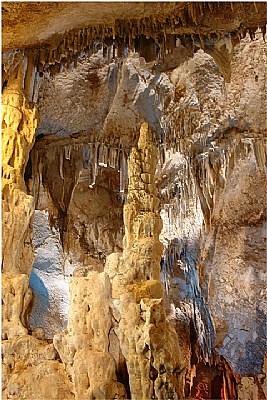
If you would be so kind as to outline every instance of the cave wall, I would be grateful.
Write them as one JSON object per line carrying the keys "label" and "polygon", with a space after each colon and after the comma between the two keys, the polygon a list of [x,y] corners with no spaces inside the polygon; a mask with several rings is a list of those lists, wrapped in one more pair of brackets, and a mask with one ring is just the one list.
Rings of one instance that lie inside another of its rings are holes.
{"label": "cave wall", "polygon": [[55,333],[66,328],[69,309],[69,279],[73,272],[73,267],[65,259],[59,232],[54,228],[49,225],[49,216],[47,211],[35,209],[33,224],[33,244],[35,256],[33,267],[30,277],[30,285],[33,291],[34,297],[34,302],[30,317],[29,323],[33,334],[37,334],[47,338],[52,339]]}
{"label": "cave wall", "polygon": [[[266,244],[266,148],[266,45],[259,32],[245,36],[246,30],[239,44],[228,37],[217,38],[215,47],[209,48],[207,38],[188,44],[184,38],[176,39],[175,48],[168,38],[164,61],[150,64],[151,43],[142,38],[138,54],[126,47],[118,59],[119,48],[114,58],[98,48],[53,74],[49,69],[37,72],[30,55],[15,54],[3,93],[3,290],[3,396],[8,399],[31,398],[38,392],[41,399],[127,398],[266,399],[266,361],[264,365],[266,320],[265,282]],[[10,63],[12,51],[3,58]],[[39,123],[35,107],[31,101],[37,102]]]}

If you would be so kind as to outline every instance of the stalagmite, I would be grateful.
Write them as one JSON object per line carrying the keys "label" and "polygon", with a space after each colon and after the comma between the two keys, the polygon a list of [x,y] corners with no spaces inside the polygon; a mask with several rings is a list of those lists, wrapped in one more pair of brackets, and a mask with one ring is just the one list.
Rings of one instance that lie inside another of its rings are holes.
{"label": "stalagmite", "polygon": [[160,281],[160,262],[162,251],[162,245],[158,239],[162,224],[161,219],[157,212],[159,203],[154,184],[154,178],[158,155],[157,149],[152,140],[153,135],[147,123],[143,123],[141,127],[138,148],[133,148],[129,163],[129,181],[127,202],[124,208],[124,219],[125,227],[124,250],[122,255],[114,265],[115,259],[113,255],[108,258],[105,270],[112,280],[113,312],[118,315],[119,321],[117,331],[121,347],[126,360],[129,376],[132,399],[165,398],[179,399],[183,397],[183,362],[180,357],[177,334],[171,323],[166,321],[166,317],[163,305],[163,287]]}
{"label": "stalagmite", "polygon": [[3,324],[5,339],[14,337],[28,331],[27,327],[23,327],[22,316],[25,311],[23,307],[23,300],[28,289],[29,279],[33,262],[32,233],[31,226],[34,209],[34,198],[27,194],[24,178],[24,174],[30,151],[33,145],[38,121],[36,108],[29,105],[26,92],[22,89],[23,67],[21,63],[8,82],[7,86],[4,90],[2,98],[3,109],[2,116],[2,165],[3,169],[2,188],[2,252],[3,256],[2,265],[4,287],[3,306],[2,310],[4,319]]}
{"label": "stalagmite", "polygon": [[67,332],[55,335],[54,340],[54,345],[58,352],[69,374],[72,378],[75,389],[75,399],[80,400],[85,398],[94,399],[105,400],[109,398],[126,399],[124,386],[117,381],[115,362],[114,358],[109,352],[109,334],[111,326],[111,316],[109,308],[109,298],[110,286],[108,276],[104,273],[99,273],[95,271],[87,272],[85,276],[79,273],[78,268],[70,282],[71,308],[69,314],[68,327]]}

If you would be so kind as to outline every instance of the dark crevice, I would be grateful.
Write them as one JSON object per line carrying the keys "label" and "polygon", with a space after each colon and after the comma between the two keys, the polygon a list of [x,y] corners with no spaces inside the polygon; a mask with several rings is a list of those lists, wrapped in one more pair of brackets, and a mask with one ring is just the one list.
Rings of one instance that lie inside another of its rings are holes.
{"label": "dark crevice", "polygon": [[131,399],[131,394],[129,380],[129,375],[127,367],[126,361],[121,352],[120,351],[119,361],[117,371],[117,376],[118,382],[122,383],[124,386],[126,390],[127,395],[127,399]]}
{"label": "dark crevice", "polygon": [[24,180],[27,187],[28,189],[29,185],[31,179],[32,181],[32,164],[31,155],[30,153],[28,163],[26,165],[24,175]]}

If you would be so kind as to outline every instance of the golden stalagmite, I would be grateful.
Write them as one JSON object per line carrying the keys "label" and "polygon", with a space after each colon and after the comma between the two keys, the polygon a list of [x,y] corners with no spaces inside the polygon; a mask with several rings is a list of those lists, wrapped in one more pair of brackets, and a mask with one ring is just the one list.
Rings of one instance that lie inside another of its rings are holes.
{"label": "golden stalagmite", "polygon": [[124,208],[124,222],[125,226],[124,249],[122,256],[111,255],[107,261],[106,269],[112,281],[112,289],[113,311],[119,321],[116,332],[119,339],[121,348],[127,364],[132,399],[172,398],[179,399],[183,397],[183,363],[180,357],[180,352],[177,334],[171,323],[167,322],[163,302],[164,293],[160,278],[160,262],[163,246],[159,240],[159,235],[162,228],[162,221],[158,211],[159,201],[156,195],[155,182],[155,173],[158,157],[158,151],[153,141],[153,133],[146,122],[142,124],[137,148],[133,148],[129,163],[129,182],[127,203]]}
{"label": "golden stalagmite", "polygon": [[34,208],[34,198],[27,194],[26,186],[24,180],[24,174],[30,151],[33,147],[38,120],[36,107],[31,106],[28,102],[23,88],[24,74],[23,62],[20,64],[8,81],[7,86],[4,90],[2,98],[3,111],[2,116],[2,166],[3,170],[2,185],[2,252],[3,258],[2,262],[3,274],[3,338],[12,338],[23,333],[27,332],[27,309],[31,300],[31,290],[29,286],[29,276],[31,272],[34,257],[32,245],[32,232],[31,225]]}
{"label": "golden stalagmite", "polygon": [[54,340],[54,345],[60,356],[68,375],[71,376],[74,384],[75,400],[92,399],[106,399],[110,398],[125,399],[125,390],[123,385],[117,381],[115,363],[113,356],[109,352],[109,334],[111,326],[111,316],[109,308],[110,283],[107,275],[103,272],[92,271],[82,274],[77,271],[72,278],[70,284],[70,289],[71,305],[69,313],[67,332],[55,335]]}
{"label": "golden stalagmite", "polygon": [[3,169],[2,186],[2,252],[3,256],[2,265],[2,340],[3,379],[2,386],[2,396],[6,399],[35,399],[37,394],[39,399],[43,400],[55,398],[73,400],[72,385],[68,379],[61,363],[57,362],[58,356],[52,344],[43,339],[43,328],[38,328],[32,335],[28,334],[28,319],[33,300],[32,290],[29,285],[29,277],[31,273],[34,257],[32,242],[32,222],[35,205],[34,198],[28,194],[24,179],[24,175],[30,152],[34,144],[38,120],[36,106],[31,105],[27,99],[27,93],[23,88],[27,83],[25,77],[24,63],[20,63],[18,67],[10,77],[2,96],[2,165]]}

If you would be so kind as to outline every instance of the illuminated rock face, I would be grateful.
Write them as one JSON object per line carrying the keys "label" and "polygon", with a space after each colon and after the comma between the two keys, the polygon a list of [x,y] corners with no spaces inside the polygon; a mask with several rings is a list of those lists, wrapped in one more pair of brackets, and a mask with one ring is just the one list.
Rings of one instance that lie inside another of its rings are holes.
{"label": "illuminated rock face", "polygon": [[35,131],[37,127],[37,118],[36,107],[30,107],[23,89],[23,66],[21,65],[13,75],[4,91],[2,98],[3,109],[2,116],[2,166],[3,170],[2,183],[2,250],[3,258],[2,262],[3,278],[3,317],[2,334],[5,339],[12,339],[17,336],[27,333],[28,321],[27,314],[29,306],[32,300],[32,294],[28,284],[34,257],[32,245],[32,230],[30,226],[34,210],[34,198],[27,194],[24,178],[25,167],[28,160],[30,151],[33,146],[35,138]]}
{"label": "illuminated rock face", "polygon": [[[254,37],[254,26],[263,26],[263,5],[240,5],[227,3],[215,20],[217,6],[209,4],[194,7],[169,5],[164,11],[154,8],[165,21],[154,23],[150,7],[140,10],[141,21],[132,21],[132,31],[137,38],[130,38],[128,22],[119,21],[108,31],[111,19],[107,18],[107,26],[75,31],[43,47],[4,54],[2,165],[3,266],[2,285],[3,399],[10,399],[50,399],[184,399],[266,399],[266,346],[264,340],[267,308],[265,300],[266,228],[266,48],[259,32],[254,41],[245,36],[246,28]],[[101,51],[90,42],[104,32],[106,36]],[[239,26],[231,17],[230,9],[238,14],[241,22],[246,14],[246,25]],[[74,11],[71,6],[73,28],[80,17],[80,6]],[[172,21],[177,37],[175,43],[168,26]],[[203,23],[208,29],[202,33],[194,30]],[[26,33],[20,43],[32,40]],[[220,27],[223,36],[219,38],[215,30]],[[131,13],[126,3],[125,19]],[[178,35],[186,28],[185,38]],[[172,19],[166,16],[174,9]]]}
{"label": "illuminated rock face", "polygon": [[167,322],[164,307],[164,293],[162,284],[160,280],[160,263],[163,247],[159,240],[159,235],[162,227],[162,223],[159,213],[159,200],[156,195],[155,180],[155,173],[158,157],[158,150],[153,142],[152,133],[147,123],[142,123],[137,149],[133,148],[129,162],[129,180],[127,202],[124,208],[124,222],[125,226],[124,249],[122,256],[111,255],[108,259],[105,269],[111,278],[112,288],[113,311],[118,319],[118,325],[115,331],[119,340],[122,352],[125,357],[128,371],[132,399],[165,398],[181,398],[183,394],[183,381],[184,363],[180,355],[178,337],[173,324]]}
{"label": "illuminated rock face", "polygon": [[91,399],[96,398],[104,399],[109,398],[125,398],[125,390],[123,384],[117,382],[115,361],[113,357],[109,352],[109,335],[111,327],[111,315],[109,307],[110,284],[107,276],[104,272],[100,273],[96,271],[90,272],[85,271],[85,274],[80,275],[79,273],[71,279],[70,286],[70,301],[71,305],[68,319],[67,334],[59,334],[54,336],[54,345],[58,352],[67,372],[72,376],[72,380],[74,385],[75,395],[77,399],[87,398]]}
{"label": "illuminated rock face", "polygon": [[36,107],[30,107],[23,89],[22,82],[23,66],[17,69],[17,74],[11,77],[7,86],[4,90],[2,101],[3,106],[2,121],[2,154],[3,176],[2,182],[3,200],[3,265],[4,271],[11,273],[22,273],[29,274],[31,270],[31,265],[33,261],[33,256],[31,244],[31,235],[29,231],[29,225],[34,209],[34,200],[32,196],[28,196],[24,180],[24,174],[30,151],[34,144],[37,125],[37,116]]}

